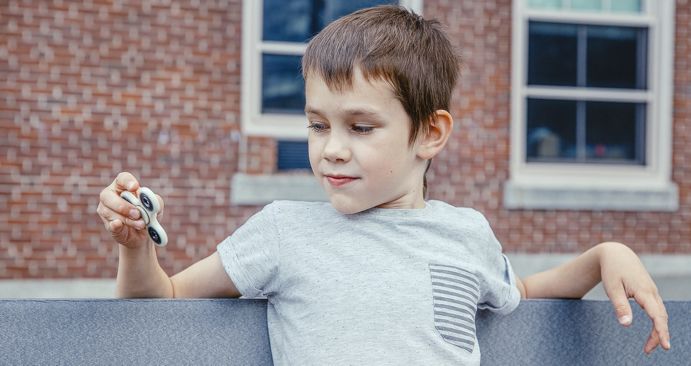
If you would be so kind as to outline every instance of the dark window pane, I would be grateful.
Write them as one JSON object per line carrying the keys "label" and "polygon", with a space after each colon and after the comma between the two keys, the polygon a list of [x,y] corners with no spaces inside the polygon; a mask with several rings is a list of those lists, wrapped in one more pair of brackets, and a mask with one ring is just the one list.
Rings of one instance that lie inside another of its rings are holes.
{"label": "dark window pane", "polygon": [[597,102],[586,102],[586,156],[588,160],[622,162],[633,162],[644,164],[645,118],[645,103]]}
{"label": "dark window pane", "polygon": [[279,171],[283,170],[310,169],[307,142],[305,141],[285,141],[279,140],[277,145],[278,147],[277,152],[278,156],[277,163],[277,167]]}
{"label": "dark window pane", "polygon": [[321,3],[321,12],[319,15],[319,25],[320,27],[317,32],[333,21],[343,16],[351,13],[359,9],[380,5],[389,4],[398,4],[398,1],[384,0],[351,0],[347,1],[339,0],[321,0],[323,1],[316,0],[317,3]]}
{"label": "dark window pane", "polygon": [[347,1],[325,0],[264,0],[263,7],[263,28],[262,39],[266,41],[305,42],[331,22],[358,9],[383,4],[397,4],[399,1],[371,0],[353,0]]}
{"label": "dark window pane", "polygon": [[527,98],[527,161],[571,160],[576,158],[577,152],[577,138],[576,101],[567,101]]}
{"label": "dark window pane", "polygon": [[301,56],[290,56],[284,55],[262,54],[262,113],[291,113],[300,114],[304,113],[305,98],[304,91],[304,83],[300,71],[300,64]]}
{"label": "dark window pane", "polygon": [[647,46],[645,29],[626,27],[587,26],[587,87],[596,87],[642,89],[646,89],[646,60]]}
{"label": "dark window pane", "polygon": [[315,12],[315,1],[309,0],[264,0],[263,7],[263,30],[262,39],[268,41],[304,42],[311,37],[316,27],[314,23],[316,19],[313,15]]}
{"label": "dark window pane", "polygon": [[529,22],[528,64],[528,84],[539,85],[576,86],[577,82],[577,26],[569,24],[546,23],[540,22]]}

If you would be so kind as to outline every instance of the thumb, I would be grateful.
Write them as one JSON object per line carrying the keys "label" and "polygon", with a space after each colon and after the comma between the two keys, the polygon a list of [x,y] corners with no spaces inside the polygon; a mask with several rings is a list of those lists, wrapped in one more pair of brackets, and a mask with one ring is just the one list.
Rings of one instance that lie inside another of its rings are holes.
{"label": "thumb", "polygon": [[629,326],[632,322],[632,312],[628,297],[624,288],[622,284],[618,284],[612,288],[608,289],[607,293],[614,308],[615,312],[617,318],[619,323],[624,326]]}
{"label": "thumb", "polygon": [[128,172],[120,172],[117,176],[111,185],[115,190],[118,194],[124,191],[136,192],[139,187],[139,183],[137,179],[136,179],[134,175]]}

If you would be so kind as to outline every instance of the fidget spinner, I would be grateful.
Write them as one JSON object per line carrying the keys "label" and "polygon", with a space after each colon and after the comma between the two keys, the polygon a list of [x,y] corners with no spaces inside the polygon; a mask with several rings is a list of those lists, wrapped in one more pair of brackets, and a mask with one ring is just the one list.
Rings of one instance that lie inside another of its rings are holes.
{"label": "fidget spinner", "polygon": [[131,192],[125,191],[120,194],[121,197],[136,207],[140,212],[142,219],[146,225],[148,233],[151,238],[157,246],[162,247],[166,245],[168,240],[167,235],[163,228],[157,220],[157,214],[161,211],[161,207],[153,191],[146,187],[142,187],[138,198]]}

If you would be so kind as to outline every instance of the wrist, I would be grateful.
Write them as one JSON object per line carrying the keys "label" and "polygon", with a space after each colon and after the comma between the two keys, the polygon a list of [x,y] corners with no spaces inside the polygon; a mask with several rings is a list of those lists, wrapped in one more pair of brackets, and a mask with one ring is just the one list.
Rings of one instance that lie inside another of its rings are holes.
{"label": "wrist", "polygon": [[156,250],[153,244],[147,241],[142,245],[133,247],[129,246],[119,245],[119,256],[117,278],[116,277],[118,297],[126,298],[139,297],[159,297],[158,293],[155,289],[156,285],[151,285],[161,270],[157,258]]}
{"label": "wrist", "polygon": [[607,242],[603,242],[597,245],[593,249],[595,250],[600,261],[606,256],[609,256],[626,253],[634,253],[629,247],[619,242],[609,241]]}
{"label": "wrist", "polygon": [[152,243],[148,238],[141,243],[137,245],[126,245],[120,244],[118,245],[119,251],[119,256],[121,259],[143,258],[148,256],[152,254],[155,255],[155,250]]}

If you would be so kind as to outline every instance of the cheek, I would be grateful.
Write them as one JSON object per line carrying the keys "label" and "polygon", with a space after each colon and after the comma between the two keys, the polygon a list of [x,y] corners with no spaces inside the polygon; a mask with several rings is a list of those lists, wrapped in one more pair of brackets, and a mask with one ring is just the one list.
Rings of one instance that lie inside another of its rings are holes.
{"label": "cheek", "polygon": [[317,141],[316,143],[313,139],[309,139],[308,142],[308,157],[310,162],[313,163],[319,160],[320,154],[321,156],[321,151],[319,147]]}
{"label": "cheek", "polygon": [[413,160],[411,151],[405,146],[384,143],[382,144],[378,144],[363,155],[370,166],[376,166],[383,175],[393,175],[402,169],[409,169],[410,165]]}

